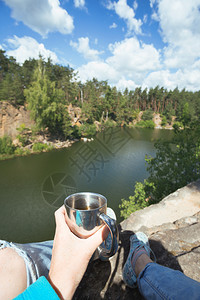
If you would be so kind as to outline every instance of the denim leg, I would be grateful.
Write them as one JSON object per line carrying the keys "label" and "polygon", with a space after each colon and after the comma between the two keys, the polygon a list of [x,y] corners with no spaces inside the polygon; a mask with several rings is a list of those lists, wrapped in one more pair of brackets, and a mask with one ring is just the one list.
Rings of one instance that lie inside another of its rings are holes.
{"label": "denim leg", "polygon": [[186,276],[182,272],[165,267],[155,263],[149,263],[139,275],[137,281],[139,290],[145,299],[151,300],[158,300],[162,299],[173,300],[186,300],[190,299],[195,300],[200,300],[200,283]]}

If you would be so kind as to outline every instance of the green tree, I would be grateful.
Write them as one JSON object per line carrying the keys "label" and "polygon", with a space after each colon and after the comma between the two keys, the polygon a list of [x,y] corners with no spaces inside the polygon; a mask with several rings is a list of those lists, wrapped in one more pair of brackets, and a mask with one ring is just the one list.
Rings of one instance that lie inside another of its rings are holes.
{"label": "green tree", "polygon": [[192,181],[196,180],[200,175],[200,130],[199,125],[197,128],[181,130],[177,131],[176,135],[171,142],[164,142],[160,141],[155,144],[156,150],[156,157],[154,158],[151,157],[146,159],[148,164],[147,169],[150,175],[148,178],[148,182],[153,182],[155,187],[155,191],[148,196],[151,196],[151,202],[154,203],[158,202],[164,197]]}
{"label": "green tree", "polygon": [[161,126],[164,126],[162,127],[166,126],[167,122],[166,116],[163,116],[162,119]]}
{"label": "green tree", "polygon": [[168,103],[168,104],[165,109],[163,113],[163,114],[166,118],[166,119],[170,124],[172,120],[172,116],[176,115],[175,114],[175,110],[173,108],[172,103]]}
{"label": "green tree", "polygon": [[8,70],[9,63],[9,59],[7,57],[5,53],[5,51],[0,49],[0,83],[2,82],[3,78],[4,78],[6,73]]}
{"label": "green tree", "polygon": [[129,196],[129,200],[122,199],[121,202],[120,206],[119,204],[120,212],[122,217],[127,218],[131,215],[130,214],[136,211],[144,208],[148,206],[149,204],[149,199],[147,196],[147,191],[149,187],[154,189],[153,184],[150,184],[146,181],[143,182],[145,183],[137,182],[136,181],[135,187],[134,194],[133,196]]}
{"label": "green tree", "polygon": [[182,130],[177,129],[174,138],[170,141],[164,141],[160,140],[155,143],[156,153],[156,157],[146,157],[147,169],[149,176],[143,183],[137,183],[134,196],[130,196],[129,200],[122,200],[122,203],[120,207],[122,216],[126,216],[136,210],[142,208],[146,205],[157,203],[169,194],[191,182],[198,179],[200,176],[200,125],[196,123],[196,124],[189,128]]}
{"label": "green tree", "polygon": [[24,98],[23,89],[24,85],[23,84],[23,80],[21,70],[22,70],[20,66],[16,62],[16,61],[13,57],[9,57],[9,59],[8,60],[5,56],[3,59],[4,54],[2,51],[0,57],[1,58],[0,65],[0,100],[7,101],[11,102],[12,104],[17,105],[23,104],[25,99]]}
{"label": "green tree", "polygon": [[50,133],[54,134],[58,134],[67,136],[71,133],[67,130],[71,128],[69,124],[70,120],[65,102],[65,98],[64,93],[61,89],[56,88],[56,83],[51,81],[45,73],[45,69],[43,66],[41,58],[39,63],[34,75],[35,80],[28,89],[25,90],[25,94],[31,113],[32,117],[40,128],[44,129],[47,127]]}
{"label": "green tree", "polygon": [[24,147],[30,143],[29,140],[30,136],[29,132],[30,134],[30,129],[26,127],[24,123],[22,123],[17,129],[19,133],[17,136],[18,139],[22,146]]}
{"label": "green tree", "polygon": [[23,87],[24,89],[28,88],[34,79],[34,72],[36,68],[38,65],[38,61],[35,59],[28,59],[30,60],[25,60],[22,66],[22,72],[21,70],[22,75]]}
{"label": "green tree", "polygon": [[78,85],[76,81],[76,74],[73,69],[68,66],[61,66],[56,64],[52,64],[51,60],[49,58],[48,61],[45,66],[47,75],[52,82],[56,82],[56,88],[64,90],[63,91],[65,96],[65,100],[67,104],[72,103],[73,105],[77,105],[78,103],[78,96],[79,92]]}
{"label": "green tree", "polygon": [[182,114],[180,118],[180,120],[182,123],[184,127],[184,128],[190,124],[191,120],[191,114],[189,108],[189,104],[187,101],[184,105]]}

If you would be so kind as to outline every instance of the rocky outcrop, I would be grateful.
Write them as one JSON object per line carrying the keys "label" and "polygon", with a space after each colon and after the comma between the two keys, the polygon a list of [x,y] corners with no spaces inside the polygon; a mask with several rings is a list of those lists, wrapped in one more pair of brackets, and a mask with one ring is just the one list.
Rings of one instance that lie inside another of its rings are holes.
{"label": "rocky outcrop", "polygon": [[[21,124],[25,124],[26,127],[32,127],[35,123],[31,120],[30,116],[30,112],[26,107],[22,106],[17,107],[5,101],[1,102],[0,103],[0,137],[7,135],[14,139],[19,133],[17,129]],[[75,125],[80,126],[81,124],[80,118],[81,116],[81,108],[77,107],[73,107],[71,104],[67,107],[72,123],[73,127]]]}
{"label": "rocky outcrop", "polygon": [[159,204],[153,205],[140,211],[134,213],[126,220],[119,224],[120,236],[119,248],[117,254],[107,262],[102,262],[98,260],[90,263],[87,271],[82,281],[75,294],[74,299],[138,299],[143,299],[137,289],[131,289],[125,286],[122,279],[122,269],[128,255],[129,249],[129,241],[130,235],[139,230],[144,232],[149,236],[150,244],[157,258],[157,262],[162,265],[178,270],[195,280],[200,281],[200,193],[200,180],[192,183],[163,199]]}
{"label": "rocky outcrop", "polygon": [[155,128],[161,129],[162,128],[161,124],[162,122],[162,118],[161,120],[160,114],[156,114],[156,112],[153,117],[153,121],[155,125]]}
{"label": "rocky outcrop", "polygon": [[68,112],[72,122],[73,127],[75,125],[80,126],[82,124],[81,119],[81,108],[79,107],[73,107],[71,103],[70,103],[68,107]]}
{"label": "rocky outcrop", "polygon": [[18,133],[17,129],[20,125],[24,123],[26,127],[31,127],[34,123],[30,118],[30,113],[24,106],[16,107],[7,102],[0,102],[0,137],[4,136],[5,135],[11,136],[12,138],[16,137]]}
{"label": "rocky outcrop", "polygon": [[165,223],[172,223],[181,218],[193,215],[199,211],[200,211],[200,180],[189,184],[187,186],[176,191],[165,198],[162,201],[155,205],[152,205],[134,213],[131,217],[121,223],[123,230],[130,230],[139,231],[143,226],[148,227],[152,227],[164,224]]}

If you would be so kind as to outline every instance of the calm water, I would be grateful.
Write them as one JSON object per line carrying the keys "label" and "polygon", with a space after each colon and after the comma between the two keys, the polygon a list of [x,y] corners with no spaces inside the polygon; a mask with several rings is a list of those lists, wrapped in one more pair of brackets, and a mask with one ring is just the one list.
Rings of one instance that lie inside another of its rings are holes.
{"label": "calm water", "polygon": [[122,198],[128,199],[129,195],[133,194],[134,183],[148,177],[145,166],[145,154],[155,156],[154,141],[159,138],[167,139],[171,138],[173,132],[168,130],[132,129],[127,129],[115,128],[106,131],[97,135],[95,139],[91,143],[78,142],[68,149],[63,149],[26,157],[21,157],[10,160],[0,162],[0,239],[10,240],[21,243],[25,242],[40,241],[53,238],[55,225],[53,214],[57,207],[61,206],[65,197],[72,193],[80,191],[88,191],[100,193],[107,197],[109,206],[115,210],[119,221],[121,220],[118,206]]}

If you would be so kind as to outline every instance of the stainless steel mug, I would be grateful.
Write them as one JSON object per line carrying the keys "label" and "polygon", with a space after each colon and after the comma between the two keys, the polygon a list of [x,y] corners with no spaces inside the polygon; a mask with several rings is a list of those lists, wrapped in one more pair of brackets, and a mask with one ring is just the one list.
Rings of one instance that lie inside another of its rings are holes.
{"label": "stainless steel mug", "polygon": [[64,200],[64,204],[66,209],[66,214],[67,222],[69,226],[71,231],[76,235],[81,238],[86,238],[94,234],[104,223],[109,227],[110,233],[108,237],[104,243],[98,247],[93,256],[93,259],[100,258],[104,260],[112,256],[116,253],[118,246],[118,240],[119,238],[117,225],[115,220],[106,215],[107,209],[107,199],[103,196],[99,194],[95,193],[85,192],[70,195]]}

